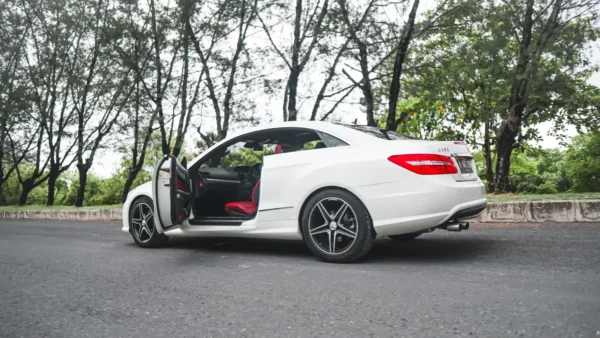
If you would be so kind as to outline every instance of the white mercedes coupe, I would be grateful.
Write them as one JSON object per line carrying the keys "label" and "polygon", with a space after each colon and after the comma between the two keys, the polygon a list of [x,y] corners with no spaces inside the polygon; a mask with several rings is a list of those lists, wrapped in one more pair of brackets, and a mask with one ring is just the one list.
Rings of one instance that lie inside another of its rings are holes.
{"label": "white mercedes coupe", "polygon": [[487,204],[484,186],[476,173],[474,161],[468,147],[461,141],[423,141],[373,127],[324,122],[298,121],[257,127],[224,139],[190,161],[186,169],[175,158],[167,155],[155,166],[152,181],[131,190],[123,207],[123,231],[129,232],[140,247],[147,248],[160,247],[170,237],[242,237],[303,240],[316,257],[329,262],[351,262],[363,257],[372,247],[377,236],[385,236],[399,240],[409,240],[438,228],[453,231],[467,230],[469,226],[467,220],[481,213]]}

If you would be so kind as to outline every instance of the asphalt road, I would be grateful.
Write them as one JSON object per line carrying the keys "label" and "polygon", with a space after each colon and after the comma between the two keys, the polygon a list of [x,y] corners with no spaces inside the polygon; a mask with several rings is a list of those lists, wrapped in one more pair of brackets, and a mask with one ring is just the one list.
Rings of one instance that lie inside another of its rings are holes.
{"label": "asphalt road", "polygon": [[301,242],[249,240],[179,240],[162,249],[139,249],[116,223],[95,223],[20,221],[0,221],[0,337],[166,337],[277,336],[310,337],[317,336],[362,337],[368,336],[443,337],[455,336],[600,337],[600,224],[501,228],[475,228],[459,234],[439,230],[407,244],[380,239],[366,259],[357,264],[337,265],[316,261]]}

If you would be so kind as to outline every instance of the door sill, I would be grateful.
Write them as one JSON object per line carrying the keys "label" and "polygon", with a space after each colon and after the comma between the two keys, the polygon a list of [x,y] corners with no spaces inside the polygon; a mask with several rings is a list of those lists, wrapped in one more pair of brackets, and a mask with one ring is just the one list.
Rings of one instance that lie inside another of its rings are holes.
{"label": "door sill", "polygon": [[240,226],[242,223],[252,219],[255,217],[201,217],[199,218],[195,218],[189,220],[190,225],[197,226]]}

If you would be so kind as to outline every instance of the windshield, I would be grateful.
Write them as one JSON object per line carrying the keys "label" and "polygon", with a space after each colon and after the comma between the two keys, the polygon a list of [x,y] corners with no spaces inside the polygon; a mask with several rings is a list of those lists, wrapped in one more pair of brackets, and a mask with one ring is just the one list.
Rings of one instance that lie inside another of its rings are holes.
{"label": "windshield", "polygon": [[409,140],[414,138],[392,131],[386,131],[386,130],[371,126],[353,125],[343,124],[339,124],[346,127],[354,129],[382,139],[393,140]]}

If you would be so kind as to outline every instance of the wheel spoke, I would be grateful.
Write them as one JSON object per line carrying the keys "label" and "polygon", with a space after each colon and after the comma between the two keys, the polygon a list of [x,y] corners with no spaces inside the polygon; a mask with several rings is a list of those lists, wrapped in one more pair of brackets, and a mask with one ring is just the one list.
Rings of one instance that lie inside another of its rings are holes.
{"label": "wheel spoke", "polygon": [[329,222],[331,219],[330,215],[329,214],[323,205],[322,202],[318,202],[320,203],[317,203],[317,207],[319,210],[325,222]]}
{"label": "wheel spoke", "polygon": [[337,221],[338,223],[341,222],[341,219],[344,214],[348,208],[349,205],[345,202],[344,201],[341,207],[340,207],[332,219],[333,220]]}
{"label": "wheel spoke", "polygon": [[335,246],[337,233],[336,231],[332,231],[331,233],[330,231],[329,237],[330,243],[329,241],[330,247],[330,253],[335,253]]}
{"label": "wheel spoke", "polygon": [[143,209],[143,204],[141,204],[137,207],[139,208],[139,212],[141,219],[145,219],[144,208]]}
{"label": "wheel spoke", "polygon": [[140,238],[141,240],[142,232],[145,232],[148,236],[149,238],[151,235],[148,230],[147,227],[143,226],[142,225],[140,232]]}
{"label": "wheel spoke", "polygon": [[353,239],[357,236],[356,235],[351,233],[340,227],[339,227],[336,232],[340,234]]}
{"label": "wheel spoke", "polygon": [[315,228],[311,230],[310,229],[310,234],[313,235],[319,234],[324,232],[326,232],[322,230],[324,230],[329,231],[329,227],[328,229],[329,224],[327,223],[324,224]]}
{"label": "wheel spoke", "polygon": [[338,228],[339,231],[343,231],[349,234],[350,234],[355,237],[356,236],[356,232],[352,230],[351,230],[344,225],[343,225],[340,223],[338,223]]}
{"label": "wheel spoke", "polygon": [[141,226],[142,224],[142,220],[136,219],[132,219],[132,223],[136,225],[140,225]]}
{"label": "wheel spoke", "polygon": [[148,222],[151,218],[152,220],[153,215],[154,214],[150,211],[149,210],[145,217],[146,222]]}

